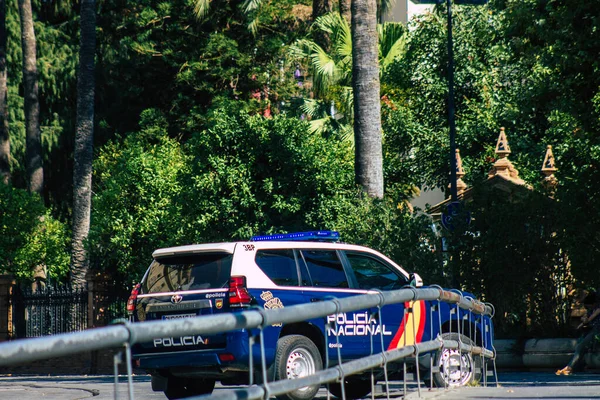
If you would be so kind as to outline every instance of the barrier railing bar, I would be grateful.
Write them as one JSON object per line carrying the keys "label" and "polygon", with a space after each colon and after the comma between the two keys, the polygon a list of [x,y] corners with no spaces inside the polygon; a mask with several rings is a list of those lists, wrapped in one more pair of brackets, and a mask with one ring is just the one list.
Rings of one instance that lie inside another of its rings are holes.
{"label": "barrier railing bar", "polygon": [[[286,393],[306,386],[319,385],[335,381],[344,376],[351,375],[377,367],[381,367],[385,361],[394,361],[415,355],[417,353],[425,353],[443,348],[454,349],[460,349],[466,351],[480,352],[491,356],[491,351],[452,340],[443,340],[439,336],[437,339],[388,351],[352,361],[321,371],[317,374],[297,379],[286,379],[274,382],[269,382],[269,395],[274,396]],[[210,395],[206,395],[191,397],[185,400],[251,400],[264,398],[266,393],[262,386],[254,386],[249,388],[237,389],[229,389],[221,390]]]}
{"label": "barrier railing bar", "polygon": [[[307,386],[318,385],[334,381],[340,378],[343,373],[344,376],[355,374],[370,369],[381,366],[385,361],[383,352],[374,355],[359,359],[350,361],[341,365],[321,371],[317,374],[296,379],[276,381],[269,383],[270,395],[274,396],[286,393]],[[211,395],[207,395],[191,397],[186,400],[211,400],[260,399],[264,397],[264,392],[261,386],[249,388],[225,390],[216,392]],[[419,347],[421,352],[426,352],[435,350],[441,348],[441,339],[434,340],[420,343],[416,345],[390,350],[385,352],[385,357],[389,361],[395,361],[413,355],[415,351],[415,347]]]}
{"label": "barrier railing bar", "polygon": [[454,293],[434,288],[423,288],[415,291],[403,289],[379,293],[353,296],[340,299],[290,306],[282,309],[264,310],[250,310],[237,313],[230,313],[170,321],[151,321],[140,323],[118,325],[59,335],[0,343],[0,366],[11,365],[88,351],[121,347],[126,343],[130,344],[151,341],[155,338],[188,335],[213,334],[245,328],[249,329],[281,323],[292,323],[339,313],[375,307],[381,304],[382,296],[386,305],[414,300],[431,300],[444,299],[466,309],[472,308],[475,313],[482,314],[492,313],[492,308],[487,305],[462,298]]}

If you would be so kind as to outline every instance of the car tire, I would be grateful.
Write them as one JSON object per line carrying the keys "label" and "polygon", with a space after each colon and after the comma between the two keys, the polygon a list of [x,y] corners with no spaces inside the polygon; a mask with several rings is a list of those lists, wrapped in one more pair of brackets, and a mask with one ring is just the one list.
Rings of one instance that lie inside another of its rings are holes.
{"label": "car tire", "polygon": [[168,380],[166,389],[164,391],[165,396],[170,400],[179,399],[213,393],[212,392],[215,386],[215,380],[203,379],[190,379],[186,378],[170,377]]}
{"label": "car tire", "polygon": [[[275,381],[287,379],[296,379],[315,374],[322,369],[322,362],[321,355],[317,347],[311,340],[304,336],[300,335],[289,335],[278,339],[275,358],[273,365],[273,377]],[[313,385],[298,389],[286,394],[278,395],[277,398],[281,400],[311,400],[318,392],[320,385]]]}
{"label": "car tire", "polygon": [[[460,387],[470,385],[480,381],[481,375],[481,361],[480,357],[474,357],[471,353],[457,349],[451,349],[443,348],[436,352],[434,358],[434,365],[438,370],[432,374],[435,386],[440,387]],[[473,345],[472,340],[465,336],[457,333],[446,333],[442,335],[442,339],[447,340],[461,341],[466,344]]]}
{"label": "car tire", "polygon": [[[350,400],[359,399],[367,396],[372,390],[371,379],[346,378],[344,382],[345,395],[345,399]],[[341,383],[330,383],[328,388],[330,393],[334,396],[341,399],[343,398],[342,393],[342,387]]]}

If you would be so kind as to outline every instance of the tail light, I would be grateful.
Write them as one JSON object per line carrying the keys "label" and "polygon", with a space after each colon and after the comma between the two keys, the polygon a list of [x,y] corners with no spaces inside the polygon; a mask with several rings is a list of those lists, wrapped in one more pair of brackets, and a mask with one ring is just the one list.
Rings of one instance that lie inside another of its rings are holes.
{"label": "tail light", "polygon": [[127,311],[130,315],[134,312],[135,308],[135,304],[137,300],[137,297],[139,293],[141,286],[140,282],[133,287],[133,288],[127,303]]}
{"label": "tail light", "polygon": [[231,276],[229,283],[229,301],[230,307],[235,308],[246,307],[250,305],[252,299],[246,288],[246,276]]}
{"label": "tail light", "polygon": [[220,361],[223,362],[230,362],[235,360],[235,358],[233,354],[227,353],[223,353],[218,355]]}

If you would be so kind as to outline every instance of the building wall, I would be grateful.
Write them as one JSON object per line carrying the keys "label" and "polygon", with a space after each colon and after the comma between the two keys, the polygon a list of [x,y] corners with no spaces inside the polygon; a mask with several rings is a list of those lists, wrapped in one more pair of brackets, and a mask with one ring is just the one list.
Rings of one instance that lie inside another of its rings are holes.
{"label": "building wall", "polygon": [[395,4],[391,12],[383,18],[385,22],[401,22],[405,24],[414,16],[425,12],[432,9],[433,5],[414,4],[411,0],[396,0]]}

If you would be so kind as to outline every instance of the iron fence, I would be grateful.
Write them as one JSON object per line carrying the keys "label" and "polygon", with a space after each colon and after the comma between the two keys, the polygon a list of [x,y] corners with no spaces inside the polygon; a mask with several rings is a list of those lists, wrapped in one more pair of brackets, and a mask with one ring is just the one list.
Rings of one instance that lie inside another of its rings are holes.
{"label": "iron fence", "polygon": [[44,288],[34,289],[26,287],[16,287],[12,295],[13,313],[13,323],[15,327],[15,333],[18,338],[30,338],[79,331],[87,328],[88,312],[88,296],[87,291],[72,288],[68,286],[48,286]]}
{"label": "iron fence", "polygon": [[79,331],[93,327],[105,326],[115,319],[126,317],[126,303],[127,295],[121,291],[89,291],[85,289],[73,288],[69,285],[50,285],[45,287],[34,289],[24,286],[16,286],[11,297],[13,332],[14,338],[31,338]]}

